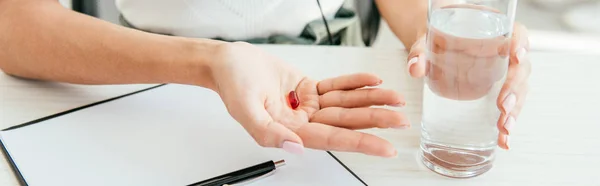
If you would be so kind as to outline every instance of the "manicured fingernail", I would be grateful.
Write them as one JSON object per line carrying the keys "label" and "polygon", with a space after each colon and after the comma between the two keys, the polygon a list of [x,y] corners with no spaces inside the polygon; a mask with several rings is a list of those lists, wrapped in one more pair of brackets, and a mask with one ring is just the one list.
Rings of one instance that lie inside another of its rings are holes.
{"label": "manicured fingernail", "polygon": [[385,158],[394,158],[398,156],[398,151],[395,149],[391,149],[394,151],[389,151],[385,154],[387,155],[378,155]]}
{"label": "manicured fingernail", "polygon": [[516,96],[512,93],[510,93],[505,99],[502,105],[503,108],[505,112],[505,114],[509,114],[512,110],[516,104]]}
{"label": "manicured fingernail", "polygon": [[398,151],[396,150],[394,150],[394,152],[392,156],[390,156],[390,158],[394,158],[398,157]]}
{"label": "manicured fingernail", "polygon": [[504,128],[506,131],[509,136],[511,130],[516,122],[515,118],[513,116],[509,116],[505,122],[504,127]]}
{"label": "manicured fingernail", "polygon": [[517,51],[516,56],[517,54],[517,60],[519,64],[523,59],[524,61],[524,58],[527,52],[525,48],[521,48]]}
{"label": "manicured fingernail", "polygon": [[303,154],[304,150],[304,147],[301,145],[300,144],[288,141],[284,141],[282,145],[282,149],[290,153],[297,154]]}
{"label": "manicured fingernail", "polygon": [[408,72],[410,73],[410,70],[411,66],[417,62],[418,62],[418,57],[414,57],[410,59],[407,64],[407,68],[406,66]]}

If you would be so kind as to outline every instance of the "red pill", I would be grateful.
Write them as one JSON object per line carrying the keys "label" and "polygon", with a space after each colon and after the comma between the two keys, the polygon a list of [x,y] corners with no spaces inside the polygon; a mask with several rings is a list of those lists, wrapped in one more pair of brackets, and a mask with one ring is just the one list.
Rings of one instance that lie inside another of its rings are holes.
{"label": "red pill", "polygon": [[291,109],[296,109],[299,105],[299,100],[297,95],[295,91],[291,91],[288,96],[288,99],[290,103],[290,106],[293,108]]}

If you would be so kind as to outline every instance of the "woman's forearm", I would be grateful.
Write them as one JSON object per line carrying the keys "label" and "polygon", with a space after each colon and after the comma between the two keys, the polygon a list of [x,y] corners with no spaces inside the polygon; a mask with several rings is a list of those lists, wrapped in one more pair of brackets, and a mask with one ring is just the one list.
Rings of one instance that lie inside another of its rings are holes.
{"label": "woman's forearm", "polygon": [[376,0],[378,8],[382,16],[386,21],[392,31],[401,41],[408,50],[417,39],[426,34],[427,30],[427,22],[428,0]]}
{"label": "woman's forearm", "polygon": [[5,73],[26,78],[65,82],[81,84],[118,84],[141,83],[171,83],[192,84],[212,88],[209,65],[213,54],[221,43],[213,40],[191,39],[153,34],[123,27],[72,11],[63,7],[56,1],[32,0],[0,0],[0,67]]}

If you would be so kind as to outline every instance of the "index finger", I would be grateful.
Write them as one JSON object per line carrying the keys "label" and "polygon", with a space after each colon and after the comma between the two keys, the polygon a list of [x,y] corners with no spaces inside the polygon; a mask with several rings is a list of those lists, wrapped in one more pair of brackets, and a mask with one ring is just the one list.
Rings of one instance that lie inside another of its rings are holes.
{"label": "index finger", "polygon": [[305,147],[316,149],[327,150],[365,153],[363,154],[385,157],[393,157],[397,155],[397,153],[392,144],[385,140],[376,136],[351,130],[318,123],[309,123],[302,126],[295,131],[302,139]]}

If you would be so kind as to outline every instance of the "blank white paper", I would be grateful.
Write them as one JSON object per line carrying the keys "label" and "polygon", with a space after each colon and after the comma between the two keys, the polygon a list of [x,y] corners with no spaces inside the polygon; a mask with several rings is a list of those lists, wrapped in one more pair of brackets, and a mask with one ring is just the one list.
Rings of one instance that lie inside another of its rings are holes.
{"label": "blank white paper", "polygon": [[307,149],[303,155],[293,155],[278,149],[260,147],[230,115],[216,93],[204,88],[181,85],[166,85],[160,87],[51,119],[35,124],[12,130],[1,132],[0,136],[8,151],[27,183],[32,186],[79,186],[83,185],[90,186],[163,186],[186,185],[270,160],[286,159],[287,165],[280,168],[275,174],[251,185],[270,186],[319,185],[330,186],[334,185],[351,186],[364,185],[326,152]]}

